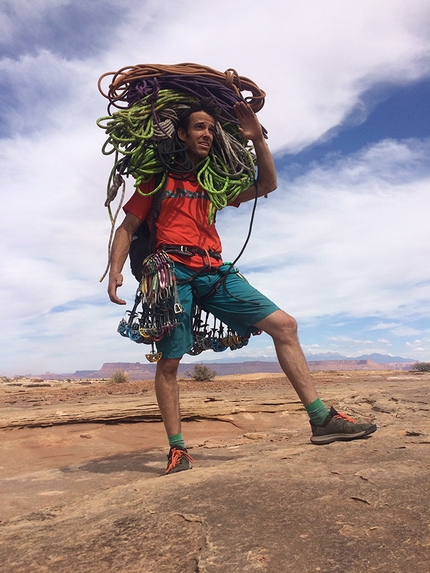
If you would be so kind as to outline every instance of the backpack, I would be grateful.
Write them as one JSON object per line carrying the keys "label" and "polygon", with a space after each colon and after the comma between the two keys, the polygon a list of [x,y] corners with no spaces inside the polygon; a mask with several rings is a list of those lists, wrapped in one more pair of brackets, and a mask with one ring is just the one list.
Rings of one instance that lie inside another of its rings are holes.
{"label": "backpack", "polygon": [[[133,236],[129,251],[129,256],[131,271],[134,277],[140,282],[142,278],[142,264],[145,259],[156,251],[156,221],[160,211],[162,197],[166,186],[168,177],[167,176],[164,185],[153,196],[151,212],[147,220],[143,221]],[[155,187],[159,186],[163,174],[155,174]]]}

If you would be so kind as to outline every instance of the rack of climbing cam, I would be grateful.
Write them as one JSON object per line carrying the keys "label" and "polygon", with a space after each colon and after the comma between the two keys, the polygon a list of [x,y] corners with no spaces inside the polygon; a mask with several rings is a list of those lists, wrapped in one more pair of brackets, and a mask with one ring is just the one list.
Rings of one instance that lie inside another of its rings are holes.
{"label": "rack of climbing cam", "polygon": [[173,263],[164,251],[158,251],[144,260],[142,267],[142,279],[137,290],[133,309],[126,312],[118,327],[118,332],[122,335],[137,343],[152,344],[152,354],[147,356],[148,360],[152,361],[149,356],[157,357],[154,347],[154,343],[160,340],[171,332],[179,322],[178,316],[183,310],[179,300],[176,280],[173,270]]}

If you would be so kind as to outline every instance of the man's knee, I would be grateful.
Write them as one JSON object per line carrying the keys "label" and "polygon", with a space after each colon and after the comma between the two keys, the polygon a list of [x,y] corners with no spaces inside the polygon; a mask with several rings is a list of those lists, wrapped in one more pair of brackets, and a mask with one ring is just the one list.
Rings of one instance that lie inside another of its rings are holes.
{"label": "man's knee", "polygon": [[278,324],[278,328],[280,335],[293,336],[297,336],[298,328],[297,322],[293,317],[282,311],[282,314],[279,315]]}
{"label": "man's knee", "polygon": [[297,337],[298,325],[294,318],[281,310],[277,310],[255,326],[257,326],[274,338],[274,340],[288,340]]}
{"label": "man's knee", "polygon": [[157,362],[156,377],[161,375],[165,377],[171,378],[172,377],[176,377],[177,371],[181,358],[175,359],[162,358]]}

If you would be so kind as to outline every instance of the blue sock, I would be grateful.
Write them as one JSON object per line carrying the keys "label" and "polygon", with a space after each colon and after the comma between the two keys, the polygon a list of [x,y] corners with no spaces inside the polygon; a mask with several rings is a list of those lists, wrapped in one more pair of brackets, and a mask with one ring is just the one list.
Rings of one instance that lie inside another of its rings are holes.
{"label": "blue sock", "polygon": [[316,425],[323,425],[326,418],[329,414],[328,410],[320,398],[319,398],[314,401],[306,406],[305,407],[306,410],[312,423]]}
{"label": "blue sock", "polygon": [[168,436],[169,446],[172,447],[178,446],[186,450],[186,446],[182,436],[182,433],[179,433],[179,434]]}

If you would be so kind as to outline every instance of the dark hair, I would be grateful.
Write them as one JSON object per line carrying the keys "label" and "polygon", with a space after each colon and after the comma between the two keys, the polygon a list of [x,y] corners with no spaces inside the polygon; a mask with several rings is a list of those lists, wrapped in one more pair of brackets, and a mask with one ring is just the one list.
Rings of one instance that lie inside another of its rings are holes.
{"label": "dark hair", "polygon": [[177,125],[177,129],[182,128],[188,133],[189,124],[191,114],[197,112],[202,111],[213,117],[215,121],[219,121],[219,108],[213,98],[209,97],[194,102],[182,112],[179,116]]}

